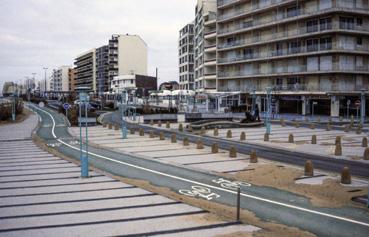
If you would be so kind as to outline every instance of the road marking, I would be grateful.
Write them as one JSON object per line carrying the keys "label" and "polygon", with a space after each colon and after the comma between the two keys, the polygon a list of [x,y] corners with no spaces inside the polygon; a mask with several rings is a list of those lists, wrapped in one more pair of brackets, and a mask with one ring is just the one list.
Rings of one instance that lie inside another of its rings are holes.
{"label": "road marking", "polygon": [[[306,212],[331,218],[352,223],[369,227],[369,223],[362,222],[347,218],[313,210],[280,202],[275,201],[243,193],[241,193],[241,196],[273,204],[286,207],[297,210]],[[124,162],[116,160],[90,152],[88,154],[107,160],[117,163],[153,173],[164,176],[179,180],[198,185],[234,194],[237,194],[237,192],[223,188],[210,185],[196,181],[164,173],[146,168],[138,166]],[[80,149],[72,146],[64,142],[56,137],[55,132],[55,121],[52,115],[48,112],[44,110],[40,109],[36,107],[36,108],[49,115],[53,122],[52,134],[55,139],[67,146],[75,150],[81,151]]]}
{"label": "road marking", "polygon": [[184,189],[179,190],[179,193],[184,195],[194,197],[198,196],[209,201],[213,199],[214,198],[219,198],[220,196],[221,195],[212,192],[211,189],[205,187],[199,186],[191,186],[191,190],[182,190]]}

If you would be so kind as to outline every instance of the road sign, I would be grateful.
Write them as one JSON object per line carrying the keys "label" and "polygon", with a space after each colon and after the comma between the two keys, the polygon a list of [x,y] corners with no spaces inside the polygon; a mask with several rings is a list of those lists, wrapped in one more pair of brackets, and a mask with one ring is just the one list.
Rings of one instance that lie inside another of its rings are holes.
{"label": "road sign", "polygon": [[96,118],[92,117],[86,117],[88,118],[84,117],[79,117],[78,120],[79,123],[96,123]]}
{"label": "road sign", "polygon": [[360,100],[356,100],[355,102],[355,106],[358,107],[360,106],[361,102]]}
{"label": "road sign", "polygon": [[67,110],[71,108],[71,105],[67,103],[64,103],[63,106],[64,109]]}
{"label": "road sign", "polygon": [[45,105],[44,102],[39,102],[39,104],[38,104],[40,108],[44,108]]}
{"label": "road sign", "polygon": [[80,102],[85,102],[89,101],[89,97],[87,93],[85,93],[81,92],[79,96],[80,98],[79,97]]}
{"label": "road sign", "polygon": [[317,105],[319,103],[315,101],[314,100],[313,105]]}

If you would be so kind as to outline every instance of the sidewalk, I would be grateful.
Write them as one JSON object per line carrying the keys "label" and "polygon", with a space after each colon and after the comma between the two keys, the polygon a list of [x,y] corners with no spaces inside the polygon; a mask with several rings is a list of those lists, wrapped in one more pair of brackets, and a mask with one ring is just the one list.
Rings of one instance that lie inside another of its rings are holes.
{"label": "sidewalk", "polygon": [[246,232],[250,233],[259,229],[252,226],[220,221],[215,218],[206,218],[210,214],[196,207],[178,202],[159,195],[119,181],[95,172],[89,173],[92,177],[88,179],[81,179],[79,175],[80,169],[77,165],[61,159],[38,148],[31,140],[31,132],[36,125],[38,118],[33,114],[21,124],[0,126],[0,236],[104,236],[127,235],[153,235],[157,234],[179,236],[209,236],[230,234],[236,232]]}

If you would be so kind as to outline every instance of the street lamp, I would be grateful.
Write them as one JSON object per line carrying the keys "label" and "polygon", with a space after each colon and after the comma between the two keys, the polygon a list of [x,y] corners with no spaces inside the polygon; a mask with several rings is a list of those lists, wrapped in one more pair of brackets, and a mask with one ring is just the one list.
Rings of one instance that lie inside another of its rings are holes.
{"label": "street lamp", "polygon": [[121,119],[122,127],[121,125],[122,135],[122,139],[127,139],[127,126],[125,118],[126,110],[127,110],[128,94],[126,90],[122,90],[121,97]]}
{"label": "street lamp", "polygon": [[44,97],[46,97],[47,85],[47,73],[48,67],[43,67],[43,69],[45,72],[44,77],[45,75],[44,80]]}

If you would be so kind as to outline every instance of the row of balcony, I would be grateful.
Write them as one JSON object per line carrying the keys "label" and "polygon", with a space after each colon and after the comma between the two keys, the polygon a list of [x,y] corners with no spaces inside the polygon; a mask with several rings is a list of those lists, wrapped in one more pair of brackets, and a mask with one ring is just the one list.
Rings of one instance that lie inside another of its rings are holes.
{"label": "row of balcony", "polygon": [[297,65],[285,67],[270,67],[265,70],[258,69],[254,69],[238,71],[235,70],[231,71],[225,71],[227,72],[222,71],[218,72],[218,77],[221,78],[248,77],[258,77],[279,76],[285,74],[289,75],[294,74],[300,74],[329,73],[333,72],[352,73],[358,73],[369,74],[368,65],[362,66],[354,66],[350,68],[346,65],[340,65],[337,63],[333,63],[331,68],[327,67],[328,68],[310,68],[306,65]]}

